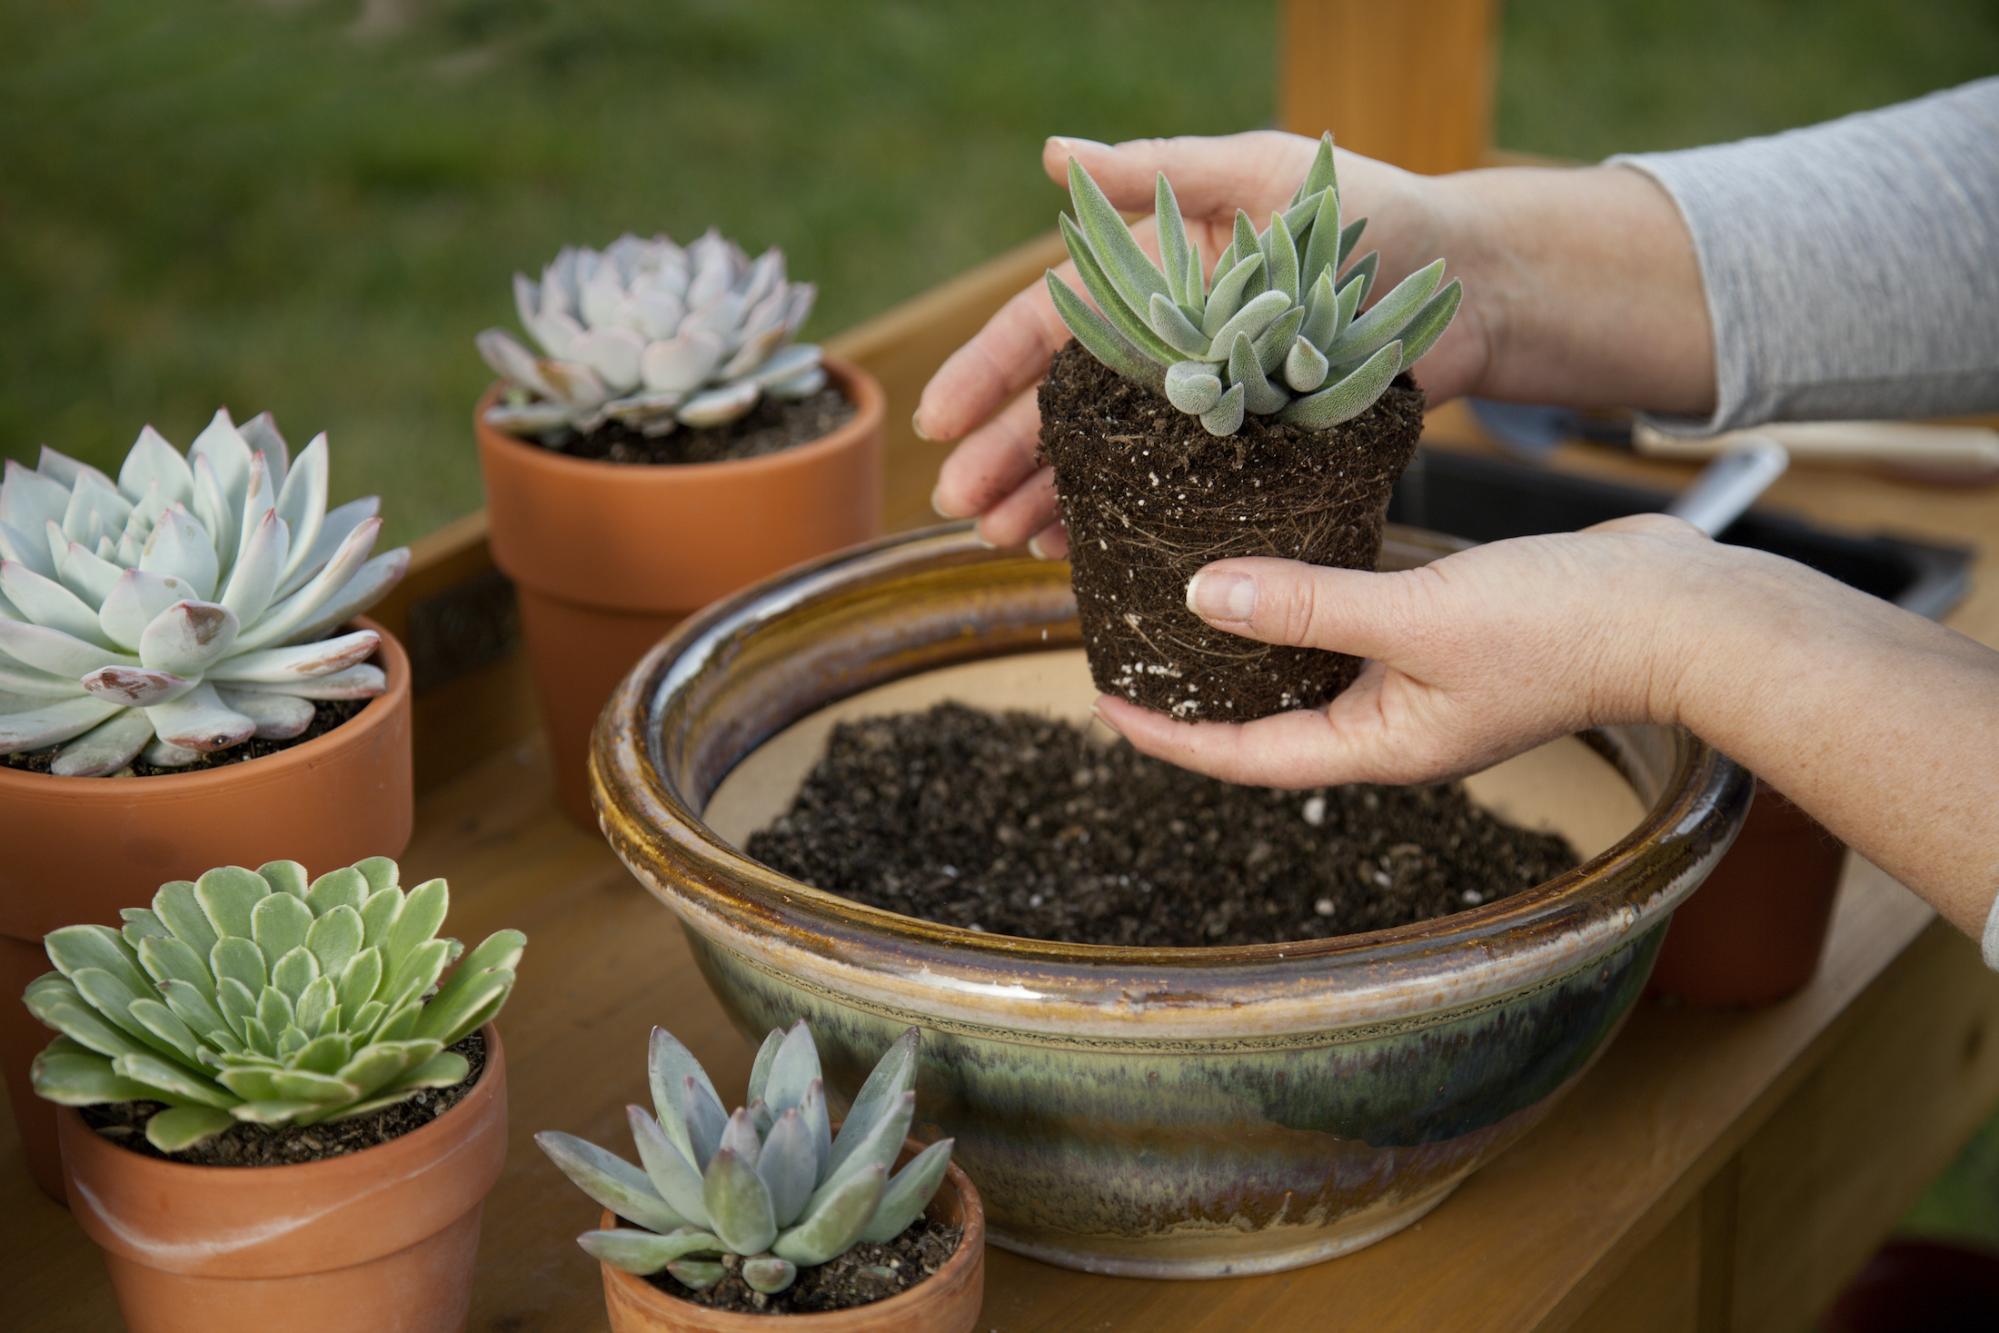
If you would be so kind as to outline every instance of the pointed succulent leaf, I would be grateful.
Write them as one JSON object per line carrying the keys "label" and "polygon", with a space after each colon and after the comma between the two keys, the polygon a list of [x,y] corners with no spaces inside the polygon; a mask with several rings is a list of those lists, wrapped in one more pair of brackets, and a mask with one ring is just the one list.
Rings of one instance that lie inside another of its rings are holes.
{"label": "pointed succulent leaf", "polygon": [[728,1117],[718,1100],[692,1076],[683,1080],[681,1090],[681,1115],[691,1147],[689,1158],[705,1172],[720,1147],[721,1137]]}
{"label": "pointed succulent leaf", "polygon": [[[913,1095],[921,1030],[913,1026],[904,1030],[881,1056],[853,1100],[826,1165],[829,1174],[841,1168],[864,1142],[868,1141],[882,1123],[900,1118],[901,1129],[893,1135],[898,1147],[908,1131],[909,1116],[913,1114]],[[911,1109],[905,1112],[903,1104],[906,1097]],[[886,1161],[893,1162],[892,1152]]]}
{"label": "pointed succulent leaf", "polygon": [[1280,292],[1266,291],[1249,300],[1238,312],[1223,324],[1213,340],[1214,360],[1232,351],[1238,336],[1257,337],[1291,307],[1291,301]]}
{"label": "pointed succulent leaf", "polygon": [[816,1146],[799,1108],[790,1108],[777,1117],[764,1139],[757,1169],[770,1195],[775,1220],[780,1227],[789,1227],[802,1213],[818,1181]]}
{"label": "pointed succulent leaf", "polygon": [[1298,333],[1321,351],[1338,331],[1338,291],[1331,272],[1321,272],[1305,298],[1306,317]]}
{"label": "pointed succulent leaf", "polygon": [[810,1029],[801,1019],[789,1029],[774,1056],[762,1096],[774,1113],[800,1105],[810,1084],[821,1077],[821,1064]]}
{"label": "pointed succulent leaf", "polygon": [[1366,218],[1358,218],[1341,229],[1338,263],[1344,266],[1355,248],[1366,225]]}
{"label": "pointed succulent leaf", "polygon": [[690,1228],[681,1228],[664,1235],[630,1227],[587,1231],[578,1237],[578,1245],[593,1257],[623,1271],[639,1276],[649,1276],[667,1268],[669,1264],[691,1255],[720,1253],[724,1248],[719,1239],[710,1233]]}
{"label": "pointed succulent leaf", "polygon": [[842,1177],[841,1187],[822,1198],[816,1197],[799,1223],[778,1235],[770,1247],[774,1254],[802,1266],[816,1266],[847,1250],[858,1239],[872,1217],[884,1188],[885,1172],[881,1166],[871,1166]]}
{"label": "pointed succulent leaf", "polygon": [[778,1234],[770,1196],[756,1170],[727,1148],[717,1150],[704,1172],[704,1201],[713,1233],[733,1252],[743,1255],[755,1255],[769,1247]]}
{"label": "pointed succulent leaf", "polygon": [[1440,259],[1411,274],[1352,323],[1326,350],[1328,358],[1336,365],[1369,357],[1396,337],[1438,289],[1445,261]]}
{"label": "pointed succulent leaf", "polygon": [[615,1214],[656,1232],[665,1233],[687,1226],[689,1221],[673,1211],[659,1195],[643,1171],[620,1158],[574,1136],[556,1131],[545,1131],[534,1136],[536,1144],[585,1194]]}
{"label": "pointed succulent leaf", "polygon": [[1315,429],[1323,429],[1357,416],[1375,402],[1392,381],[1401,366],[1401,343],[1393,342],[1380,349],[1363,364],[1329,387],[1293,401],[1279,417],[1286,422]]}
{"label": "pointed succulent leaf", "polygon": [[663,1028],[655,1027],[650,1035],[648,1051],[648,1078],[657,1116],[667,1137],[689,1160],[701,1165],[694,1152],[682,1100],[684,1083],[691,1078],[695,1080],[719,1115],[721,1111],[721,1102],[712,1082],[699,1062],[687,1048]]}
{"label": "pointed succulent leaf", "polygon": [[1187,317],[1180,307],[1163,292],[1152,296],[1147,314],[1149,326],[1181,357],[1202,357],[1208,354],[1210,341]]}
{"label": "pointed succulent leaf", "polygon": [[1256,338],[1253,347],[1259,365],[1266,377],[1275,374],[1283,363],[1299,331],[1305,316],[1304,307],[1294,305]]}
{"label": "pointed succulent leaf", "polygon": [[1322,134],[1312,162],[1293,197],[1294,204],[1318,195],[1321,191],[1329,189],[1337,190],[1336,166],[1333,136],[1329,130]]}
{"label": "pointed succulent leaf", "polygon": [[1063,322],[1077,342],[1100,362],[1122,376],[1139,383],[1148,383],[1157,372],[1157,366],[1122,336],[1116,329],[1049,270],[1045,277],[1052,303]]}
{"label": "pointed succulent leaf", "polygon": [[1190,305],[1195,298],[1186,285],[1189,257],[1189,245],[1184,221],[1173,190],[1164,172],[1159,172],[1156,177],[1155,194],[1155,217],[1161,253],[1160,267],[1166,280],[1168,294],[1173,302],[1180,306]]}
{"label": "pointed succulent leaf", "polygon": [[751,1102],[767,1101],[765,1092],[771,1064],[786,1035],[782,1029],[773,1028],[762,1041],[753,1061],[748,1083],[747,1095]]}
{"label": "pointed succulent leaf", "polygon": [[1284,362],[1284,378],[1287,385],[1294,393],[1303,394],[1315,391],[1323,384],[1330,366],[1329,361],[1308,338],[1301,333],[1293,342]]}
{"label": "pointed succulent leaf", "polygon": [[867,1242],[887,1243],[903,1232],[925,1209],[941,1184],[948,1169],[954,1140],[946,1139],[930,1145],[905,1165],[887,1182],[873,1217],[860,1237]]}
{"label": "pointed succulent leaf", "polygon": [[1452,321],[1462,301],[1462,283],[1454,279],[1431,298],[1403,328],[1400,339],[1403,345],[1402,362],[1404,366],[1412,365],[1432,348]]}
{"label": "pointed succulent leaf", "polygon": [[1153,294],[1168,291],[1164,277],[1145,254],[1120,215],[1080,163],[1071,158],[1068,173],[1071,198],[1077,222],[1092,252],[1115,288],[1133,310],[1144,310]]}
{"label": "pointed succulent leaf", "polygon": [[1300,269],[1299,257],[1294,238],[1280,215],[1273,215],[1270,225],[1263,234],[1262,247],[1268,265],[1267,270],[1271,289],[1284,295],[1288,303],[1295,303],[1299,298]]}
{"label": "pointed succulent leaf", "polygon": [[1288,395],[1271,384],[1263,371],[1250,336],[1239,332],[1231,349],[1227,368],[1229,379],[1244,392],[1242,403],[1247,412],[1263,415],[1277,412],[1290,401]]}
{"label": "pointed succulent leaf", "polygon": [[1340,206],[1337,192],[1329,189],[1320,194],[1300,268],[1301,287],[1309,292],[1321,277],[1335,275],[1339,266]]}
{"label": "pointed succulent leaf", "polygon": [[1365,305],[1379,270],[1380,257],[1378,251],[1371,251],[1352,262],[1340,281],[1357,285],[1357,303]]}
{"label": "pointed succulent leaf", "polygon": [[1078,275],[1104,318],[1114,327],[1122,338],[1153,360],[1164,361],[1173,358],[1170,348],[1147,324],[1144,315],[1150,300],[1135,305],[1116,287],[1091,249],[1088,240],[1076,226],[1064,215],[1059,221],[1061,232]]}
{"label": "pointed succulent leaf", "polygon": [[738,1108],[726,1121],[718,1150],[730,1152],[746,1165],[753,1169],[757,1167],[761,1155],[762,1137],[757,1127],[755,1117],[749,1108]]}
{"label": "pointed succulent leaf", "polygon": [[655,1192],[678,1214],[694,1225],[705,1227],[710,1223],[704,1198],[703,1176],[690,1160],[670,1141],[653,1115],[640,1107],[627,1106],[627,1118],[642,1166]]}

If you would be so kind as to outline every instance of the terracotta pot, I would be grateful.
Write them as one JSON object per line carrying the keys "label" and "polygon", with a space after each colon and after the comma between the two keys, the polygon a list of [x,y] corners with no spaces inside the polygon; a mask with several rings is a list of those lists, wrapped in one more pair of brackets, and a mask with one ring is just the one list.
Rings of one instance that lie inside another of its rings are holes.
{"label": "terracotta pot", "polygon": [[196,1166],[148,1157],[118,1146],[90,1129],[76,1110],[63,1109],[58,1121],[72,1210],[86,1233],[102,1249],[124,1321],[132,1333],[302,1333],[448,1333],[466,1322],[482,1205],[505,1164],[507,1118],[505,1055],[494,1026],[487,1025],[485,1068],[471,1093],[437,1120],[376,1148],[308,1164],[257,1168]]}
{"label": "terracotta pot", "polygon": [[[71,923],[118,924],[120,909],[145,905],[160,885],[230,863],[254,867],[272,859],[294,859],[319,872],[375,855],[399,856],[409,842],[413,821],[409,662],[401,645],[384,632],[377,660],[387,673],[388,689],[347,722],[322,735],[278,753],[201,772],[133,778],[68,778],[0,769],[0,960],[0,1057],[30,1170],[46,1193],[62,1199],[53,1108],[34,1096],[28,1084],[29,1063],[54,1035],[30,1016],[17,998],[30,980],[50,969],[40,943],[47,932]],[[380,630],[372,621],[356,619],[356,626]]]}
{"label": "terracotta pot", "polygon": [[720,463],[673,466],[624,465],[566,457],[489,427],[484,416],[498,389],[481,399],[475,418],[495,563],[517,584],[525,643],[537,684],[560,806],[577,821],[594,830],[586,779],[589,736],[599,711],[625,672],[681,618],[711,601],[794,564],[876,536],[881,527],[882,390],[873,378],[850,363],[827,357],[826,368],[857,410],[850,422],[819,440],[764,457]]}
{"label": "terracotta pot", "polygon": [[[760,1315],[711,1309],[669,1294],[647,1280],[600,1263],[612,1333],[770,1333],[779,1329],[801,1333],[966,1333],[976,1325],[983,1300],[985,1229],[983,1202],[968,1177],[954,1163],[926,1213],[935,1221],[963,1226],[964,1232],[956,1252],[938,1272],[917,1286],[888,1299],[842,1311],[813,1314]],[[608,1228],[618,1224],[608,1209],[601,1215],[600,1226]],[[922,1147],[912,1140],[904,1149],[903,1161]]]}
{"label": "terracotta pot", "polygon": [[[1670,915],[1723,855],[1749,804],[1748,774],[1688,733],[1659,727],[1606,726],[1564,746],[1555,785],[1565,805],[1619,797],[1587,861],[1548,883],[1447,916],[1361,935],[1247,946],[1149,949],[1010,938],[901,916],[823,891],[759,864],[720,826],[722,788],[835,705],[936,692],[990,702],[1013,680],[1071,680],[1082,630],[1062,565],[983,548],[965,526],[907,534],[825,559],[703,611],[634,668],[598,726],[592,765],[606,834],[626,866],[680,921],[704,975],[740,1029],[760,1033],[802,1017],[810,1023],[829,1085],[848,1095],[903,1027],[923,1027],[917,1096],[983,1193],[993,1244],[1065,1266],[1138,1277],[1207,1277],[1275,1271],[1349,1252],[1411,1224],[1540,1121],[1603,1049],[1640,995]],[[1436,536],[1390,527],[1381,565],[1406,569],[1452,549]],[[1059,690],[1018,691],[1044,709],[1088,706],[1087,674]]]}
{"label": "terracotta pot", "polygon": [[1647,991],[1702,1008],[1752,1007],[1776,1003],[1800,991],[1813,977],[1825,947],[1846,849],[1829,831],[1770,786],[1761,784],[1740,836],[1700,890],[1675,912]]}

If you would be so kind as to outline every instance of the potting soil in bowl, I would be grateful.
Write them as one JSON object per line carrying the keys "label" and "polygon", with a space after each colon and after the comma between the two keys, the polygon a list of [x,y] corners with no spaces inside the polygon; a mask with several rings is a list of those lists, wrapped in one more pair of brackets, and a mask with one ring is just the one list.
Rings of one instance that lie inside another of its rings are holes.
{"label": "potting soil in bowl", "polygon": [[1466,910],[1550,880],[1621,837],[1642,812],[1630,790],[1580,741],[1559,741],[1460,783],[1407,788],[1359,786],[1288,792],[1222,783],[1144,757],[1087,725],[1091,688],[1082,654],[1072,649],[954,667],[869,691],[805,719],[758,748],[720,785],[705,814],[712,827],[772,868],[820,888],[895,912],[992,933],[1077,943],[1170,947],[1271,943],[1367,932]]}

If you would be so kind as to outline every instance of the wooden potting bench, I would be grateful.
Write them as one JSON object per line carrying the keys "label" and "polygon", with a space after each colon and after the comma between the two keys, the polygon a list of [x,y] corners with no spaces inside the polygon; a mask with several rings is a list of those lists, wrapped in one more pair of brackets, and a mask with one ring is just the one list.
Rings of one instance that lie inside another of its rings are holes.
{"label": "wooden potting bench", "polygon": [[[991,1251],[983,1327],[999,1330],[1491,1329],[1770,1330],[1806,1327],[1999,1100],[1999,980],[1981,968],[1975,949],[1877,869],[1850,863],[1821,974],[1800,996],[1751,1015],[1700,1013],[1645,1002],[1599,1064],[1543,1124],[1418,1226],[1360,1253],[1305,1270],[1251,1279],[1169,1284],[1089,1276]],[[648,1027],[662,1022],[689,1041],[724,1088],[742,1086],[750,1054],[700,980],[670,914],[636,886],[603,844],[555,812],[523,663],[501,643],[484,661],[418,680],[418,833],[402,861],[415,877],[448,876],[454,888],[453,932],[470,940],[512,925],[531,938],[518,988],[502,1021],[511,1067],[512,1146],[506,1173],[486,1207],[472,1329],[572,1332],[605,1326],[596,1268],[571,1242],[596,1213],[528,1141],[535,1130],[560,1127],[622,1149],[624,1103],[644,1099],[643,1050]],[[1485,157],[1493,16],[1490,0],[1435,0],[1419,7],[1295,0],[1286,6],[1285,123],[1310,131],[1333,123],[1349,145],[1425,170],[1455,169]],[[888,509],[891,527],[923,525],[941,448],[916,440],[906,426],[919,389],[939,360],[1060,252],[1050,237],[1011,252],[834,340],[835,349],[876,373],[890,393]],[[1953,491],[1881,480],[1865,473],[1796,467],[1767,502],[1846,529],[1883,529],[1989,546],[1949,624],[1999,646],[1999,488]],[[9,1125],[0,1131],[0,1326],[44,1333],[117,1327],[97,1254],[67,1216],[29,1183]],[[491,602],[497,584],[477,513],[419,542],[414,571],[380,616],[398,631]],[[1690,468],[1567,446],[1551,466],[1674,490]],[[1482,448],[1470,418],[1449,407],[1433,415],[1431,436],[1445,447]],[[1420,68],[1425,100],[1378,96],[1369,90],[1412,86]],[[1337,56],[1358,47],[1378,54],[1364,69]]]}

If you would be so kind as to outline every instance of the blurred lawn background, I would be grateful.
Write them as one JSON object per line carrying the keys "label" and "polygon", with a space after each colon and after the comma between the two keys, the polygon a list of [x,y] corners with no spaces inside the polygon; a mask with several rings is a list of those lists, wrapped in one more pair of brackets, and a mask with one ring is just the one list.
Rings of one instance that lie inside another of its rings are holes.
{"label": "blurred lawn background", "polygon": [[[1063,198],[1038,172],[1038,144],[1054,131],[1098,138],[1225,132],[1268,123],[1274,106],[1275,4],[1142,0],[831,4],[800,0],[564,0],[9,0],[0,14],[0,293],[7,334],[0,369],[0,453],[29,461],[40,442],[113,467],[144,421],[184,446],[220,403],[244,417],[268,406],[295,443],[330,432],[336,497],[381,492],[393,537],[407,541],[480,503],[468,413],[487,376],[471,347],[476,330],[513,321],[508,274],[538,267],[564,242],[602,244],[626,229],[689,238],[712,223],[753,250],[775,243],[822,292],[812,331],[822,335],[862,319],[1050,226]],[[1884,104],[1999,70],[1999,4],[1964,0],[1507,0],[1496,135],[1501,146],[1573,158],[1742,137]],[[1999,1243],[1999,1121],[1917,1209],[1915,1224]]]}

